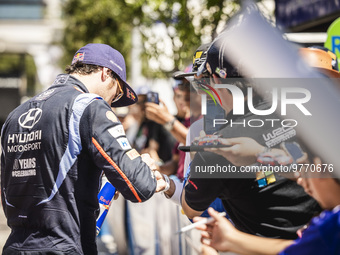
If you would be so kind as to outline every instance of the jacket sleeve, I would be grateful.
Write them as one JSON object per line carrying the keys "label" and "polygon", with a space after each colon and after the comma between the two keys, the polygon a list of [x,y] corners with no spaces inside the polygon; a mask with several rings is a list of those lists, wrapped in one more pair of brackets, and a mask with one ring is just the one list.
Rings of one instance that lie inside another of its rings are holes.
{"label": "jacket sleeve", "polygon": [[154,194],[156,187],[156,180],[151,170],[142,160],[138,152],[131,147],[127,139],[122,125],[109,106],[103,100],[99,99],[91,103],[84,112],[80,123],[82,140],[84,144],[98,169],[102,169],[108,179],[125,198],[133,202],[142,202],[147,200]]}
{"label": "jacket sleeve", "polygon": [[1,193],[1,201],[4,212],[6,215],[6,205],[5,201],[3,185],[4,185],[4,172],[3,172],[5,168],[4,166],[4,162],[5,158],[4,151],[2,149],[2,141],[1,137],[3,136],[0,136],[1,143],[0,144],[0,152],[1,156],[0,160],[1,166],[0,164],[1,173],[0,171],[1,181],[0,185]]}
{"label": "jacket sleeve", "polygon": [[[192,209],[196,211],[205,211],[214,200],[218,198],[224,188],[223,181],[219,178],[194,178],[189,174],[188,180],[184,189],[185,189],[184,198],[187,205]],[[221,157],[213,153],[209,152],[197,152],[191,164],[190,173],[194,173],[196,166],[205,166],[214,165],[218,162],[221,162]]]}

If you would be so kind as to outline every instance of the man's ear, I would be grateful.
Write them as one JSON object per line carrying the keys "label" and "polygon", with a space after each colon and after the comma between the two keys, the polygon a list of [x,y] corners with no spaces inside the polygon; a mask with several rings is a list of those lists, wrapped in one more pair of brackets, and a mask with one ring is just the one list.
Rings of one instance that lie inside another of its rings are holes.
{"label": "man's ear", "polygon": [[101,73],[101,77],[102,81],[104,81],[110,77],[110,70],[108,68],[104,67],[103,66]]}

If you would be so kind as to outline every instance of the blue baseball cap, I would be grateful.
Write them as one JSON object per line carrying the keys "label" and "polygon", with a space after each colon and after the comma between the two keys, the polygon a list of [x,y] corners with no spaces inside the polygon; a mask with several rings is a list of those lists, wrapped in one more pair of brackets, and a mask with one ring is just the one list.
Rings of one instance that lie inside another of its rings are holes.
{"label": "blue baseball cap", "polygon": [[90,43],[85,46],[81,48],[76,52],[72,61],[72,65],[77,62],[83,62],[81,63],[96,65],[108,68],[114,72],[120,78],[120,82],[124,84],[123,88],[124,94],[119,100],[111,104],[112,107],[121,107],[130,105],[135,103],[138,101],[138,97],[134,91],[129,85],[126,81],[126,69],[125,62],[124,58],[121,53],[110,46],[105,44]]}

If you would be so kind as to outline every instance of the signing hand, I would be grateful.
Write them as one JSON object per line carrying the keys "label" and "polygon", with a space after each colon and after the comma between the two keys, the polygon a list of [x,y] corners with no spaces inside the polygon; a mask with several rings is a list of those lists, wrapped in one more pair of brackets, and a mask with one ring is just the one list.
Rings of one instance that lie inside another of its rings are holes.
{"label": "signing hand", "polygon": [[155,161],[155,160],[152,159],[149,154],[146,153],[141,155],[142,160],[147,164],[152,171],[156,179],[157,183],[156,190],[155,192],[159,192],[164,190],[166,187],[166,182],[164,176],[160,172],[156,170],[158,167]]}
{"label": "signing hand", "polygon": [[231,147],[219,148],[206,148],[203,150],[213,152],[220,155],[224,157],[229,161],[236,166],[246,165],[250,165],[256,163],[256,159],[258,154],[264,151],[265,147],[256,142],[254,139],[246,137],[240,137],[236,138],[218,138],[220,144],[229,145]]}
{"label": "signing hand", "polygon": [[157,170],[158,168],[158,167],[155,160],[152,158],[151,158],[150,154],[146,153],[142,154],[141,155],[142,161],[146,163],[152,171],[153,170]]}
{"label": "signing hand", "polygon": [[155,193],[156,192],[158,192],[163,191],[166,187],[166,182],[164,177],[163,174],[162,174],[158,171],[154,171],[154,174],[157,181],[157,185]]}
{"label": "signing hand", "polygon": [[[202,243],[220,251],[230,251],[235,244],[232,243],[232,239],[231,237],[237,234],[238,230],[236,230],[234,226],[224,217],[219,215],[219,213],[212,208],[209,208],[208,211],[211,217],[213,217],[215,221],[207,224],[199,225],[195,228],[202,230],[201,235],[202,236],[201,241]],[[201,217],[194,217],[194,222],[198,221],[202,219]]]}

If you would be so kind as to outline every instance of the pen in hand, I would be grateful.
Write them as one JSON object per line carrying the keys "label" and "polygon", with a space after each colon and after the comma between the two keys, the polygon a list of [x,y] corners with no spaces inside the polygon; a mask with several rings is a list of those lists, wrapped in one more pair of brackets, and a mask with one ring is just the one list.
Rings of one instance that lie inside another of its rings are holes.
{"label": "pen in hand", "polygon": [[[210,223],[214,221],[214,218],[210,217],[203,219],[190,225],[186,226],[182,228],[177,232],[175,233],[177,234],[181,234],[190,230],[194,229],[196,226],[204,224]],[[226,216],[226,212],[223,212],[219,213],[219,215],[223,217]]]}

